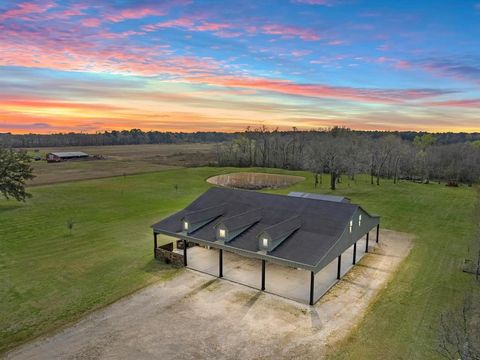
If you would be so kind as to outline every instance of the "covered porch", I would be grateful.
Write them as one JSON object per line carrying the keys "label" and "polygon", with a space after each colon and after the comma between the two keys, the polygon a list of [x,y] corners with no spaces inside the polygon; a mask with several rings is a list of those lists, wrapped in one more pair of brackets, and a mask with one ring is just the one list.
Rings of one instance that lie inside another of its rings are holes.
{"label": "covered porch", "polygon": [[[239,253],[233,248],[227,249],[223,246],[213,243],[207,245],[181,239],[173,241],[167,245],[157,246],[157,233],[154,232],[154,252],[157,259],[176,264],[197,271],[221,278],[253,288],[296,301],[313,305],[355,265],[379,240],[379,224],[358,240],[335,259],[318,271],[313,271],[308,269],[281,264],[271,259],[262,258],[258,256],[248,256]],[[165,247],[169,249],[172,255],[165,251]],[[177,261],[172,261],[172,256]]]}

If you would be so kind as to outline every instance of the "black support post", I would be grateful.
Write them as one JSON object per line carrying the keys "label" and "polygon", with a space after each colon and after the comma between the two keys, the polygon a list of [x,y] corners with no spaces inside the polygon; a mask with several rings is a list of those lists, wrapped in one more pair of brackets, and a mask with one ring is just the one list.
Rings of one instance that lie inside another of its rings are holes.
{"label": "black support post", "polygon": [[187,264],[187,241],[185,240],[183,240],[184,252],[184,265],[186,268]]}
{"label": "black support post", "polygon": [[379,241],[379,230],[380,226],[378,223],[376,233],[376,243],[380,242]]}
{"label": "black support post", "polygon": [[310,283],[310,299],[309,304],[312,305],[314,304],[314,280],[315,274],[312,270],[311,274]]}
{"label": "black support post", "polygon": [[219,249],[219,277],[222,278],[223,276],[223,249]]}
{"label": "black support post", "polygon": [[356,263],[356,252],[357,244],[355,241],[353,251],[353,265],[357,264]]}
{"label": "black support post", "polygon": [[154,258],[156,258],[157,241],[157,233],[153,232],[154,238]]}
{"label": "black support post", "polygon": [[365,252],[368,253],[369,245],[369,231],[366,235],[366,245]]}
{"label": "black support post", "polygon": [[341,277],[341,253],[338,257],[337,272],[337,279],[339,280]]}
{"label": "black support post", "polygon": [[262,259],[262,265],[261,282],[261,290],[264,291],[265,289],[265,282],[266,264],[266,260]]}

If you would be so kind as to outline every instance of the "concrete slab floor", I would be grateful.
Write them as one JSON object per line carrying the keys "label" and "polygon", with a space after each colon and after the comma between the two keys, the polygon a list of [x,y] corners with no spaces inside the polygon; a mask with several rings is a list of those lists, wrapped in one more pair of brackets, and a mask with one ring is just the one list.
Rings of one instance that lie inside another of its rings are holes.
{"label": "concrete slab floor", "polygon": [[[266,265],[265,290],[270,293],[308,304],[310,297],[310,272],[303,270],[275,264],[267,261]],[[244,257],[228,251],[223,251],[223,278],[241,284],[257,289],[261,289],[261,260]],[[214,248],[208,249],[202,246],[189,247],[187,253],[188,263],[188,268],[215,276],[219,276],[219,250]],[[337,272],[338,260],[334,259],[331,263],[315,275],[314,298],[317,302],[337,281]],[[342,278],[353,266],[353,245],[342,254],[341,263],[341,274]],[[366,242],[365,237],[357,241],[356,262],[358,263],[365,254]],[[373,250],[376,244],[374,240],[369,240],[369,249]]]}

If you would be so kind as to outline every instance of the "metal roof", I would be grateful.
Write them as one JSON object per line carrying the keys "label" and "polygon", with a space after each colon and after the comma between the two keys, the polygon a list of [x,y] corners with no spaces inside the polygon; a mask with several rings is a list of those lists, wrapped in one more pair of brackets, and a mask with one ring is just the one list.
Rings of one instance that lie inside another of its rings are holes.
{"label": "metal roof", "polygon": [[262,233],[267,233],[273,241],[281,238],[292,233],[301,227],[301,220],[300,216],[295,216],[285,220],[281,222],[264,229]]}
{"label": "metal roof", "polygon": [[225,211],[221,216],[188,234],[188,239],[192,241],[196,239],[213,244],[217,241],[215,225],[225,220],[244,213],[248,214],[253,210],[261,208],[261,218],[257,222],[228,243],[228,247],[241,253],[250,252],[256,254],[259,250],[257,236],[263,231],[277,225],[282,229],[281,222],[291,226],[287,220],[294,218],[299,218],[301,225],[287,237],[281,244],[267,255],[306,266],[315,266],[339,240],[347,227],[351,218],[360,207],[355,204],[344,202],[325,201],[303,197],[270,194],[251,191],[215,187],[208,190],[184,209],[153,225],[154,231],[180,237],[187,235],[182,232],[181,220],[187,213],[213,207],[219,204],[225,204]]}
{"label": "metal roof", "polygon": [[186,212],[184,218],[187,221],[193,223],[198,223],[204,221],[211,220],[221,215],[225,212],[225,204],[219,204],[221,205],[214,206],[207,208],[199,210]]}
{"label": "metal roof", "polygon": [[59,157],[81,157],[90,156],[86,153],[82,152],[53,152],[49,154],[52,154]]}
{"label": "metal roof", "polygon": [[302,192],[291,192],[287,195],[289,196],[306,198],[319,200],[337,202],[349,202],[349,199],[345,197],[332,195],[321,194]]}
{"label": "metal roof", "polygon": [[261,220],[262,216],[262,208],[253,209],[246,212],[235,215],[221,220],[216,224],[223,224],[229,231],[233,231],[244,228],[253,224]]}

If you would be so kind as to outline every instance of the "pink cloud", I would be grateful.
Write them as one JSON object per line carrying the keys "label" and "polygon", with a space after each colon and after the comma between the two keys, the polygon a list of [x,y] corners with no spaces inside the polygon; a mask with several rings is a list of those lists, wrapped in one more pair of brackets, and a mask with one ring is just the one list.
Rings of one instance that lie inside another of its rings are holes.
{"label": "pink cloud", "polygon": [[195,29],[199,31],[218,31],[223,29],[227,29],[231,27],[231,25],[224,23],[218,23],[206,22],[196,27]]}
{"label": "pink cloud", "polygon": [[[0,24],[0,66],[15,66],[47,68],[68,71],[76,71],[121,73],[148,76],[152,76],[162,74],[174,76],[190,76],[200,74],[210,74],[220,68],[220,63],[208,58],[196,58],[192,56],[174,56],[167,45],[145,46],[139,46],[125,40],[128,36],[143,34],[139,32],[114,33],[104,30],[98,31],[76,25],[66,28],[50,28],[47,37],[43,27],[36,30],[27,28],[17,29],[11,29]],[[114,41],[104,42],[105,39]]]}
{"label": "pink cloud", "polygon": [[408,69],[409,69],[413,66],[412,65],[410,62],[403,60],[398,60],[394,65],[395,68],[403,70]]}
{"label": "pink cloud", "polygon": [[174,27],[189,28],[193,27],[194,23],[192,19],[188,18],[178,18],[180,19],[176,19],[158,23],[156,24],[150,24],[142,26],[142,30],[149,31],[154,31],[160,28],[169,28]]}
{"label": "pink cloud", "polygon": [[293,26],[289,26],[278,24],[268,24],[270,25],[265,25],[261,27],[261,31],[265,34],[272,35],[279,35],[285,38],[290,38],[297,37],[303,40],[310,41],[317,41],[321,39],[321,37],[311,29],[305,29]]}
{"label": "pink cloud", "polygon": [[291,52],[291,55],[295,57],[302,57],[308,55],[312,53],[312,51],[308,50],[295,50]]}
{"label": "pink cloud", "polygon": [[158,29],[167,28],[181,28],[185,29],[189,31],[208,32],[215,32],[215,34],[221,37],[235,37],[241,35],[236,32],[225,32],[225,30],[232,28],[232,25],[227,23],[211,22],[209,21],[199,20],[189,17],[184,17],[154,24],[144,25],[142,28],[142,30],[150,32]]}
{"label": "pink cloud", "polygon": [[100,19],[96,18],[87,18],[81,20],[81,24],[86,27],[98,27],[101,23]]}
{"label": "pink cloud", "polygon": [[121,22],[127,20],[135,19],[139,19],[150,16],[162,16],[166,15],[166,11],[160,9],[144,8],[132,8],[130,9],[125,9],[106,16],[106,19],[112,22]]}
{"label": "pink cloud", "polygon": [[388,104],[402,103],[411,100],[415,100],[432,97],[445,94],[445,92],[436,90],[426,89],[368,89],[345,87],[334,87],[322,84],[300,84],[285,80],[263,78],[247,77],[220,76],[208,77],[186,78],[194,83],[201,83],[219,86],[233,87],[274,92],[283,94],[318,98],[335,99]]}
{"label": "pink cloud", "polygon": [[59,19],[69,19],[74,16],[81,16],[86,14],[82,11],[88,8],[88,6],[87,5],[78,3],[79,4],[75,4],[68,6],[68,8],[60,11],[50,12],[48,14],[42,15],[42,19],[46,20]]}
{"label": "pink cloud", "polygon": [[328,44],[329,45],[335,46],[340,45],[342,45],[346,43],[345,41],[341,40],[331,40],[333,41],[329,41]]}
{"label": "pink cloud", "polygon": [[16,8],[0,13],[0,21],[3,21],[9,19],[15,18],[19,18],[25,20],[29,20],[29,15],[33,15],[43,13],[56,6],[56,4],[52,1],[46,1],[41,3],[31,2],[25,2],[18,4]]}

